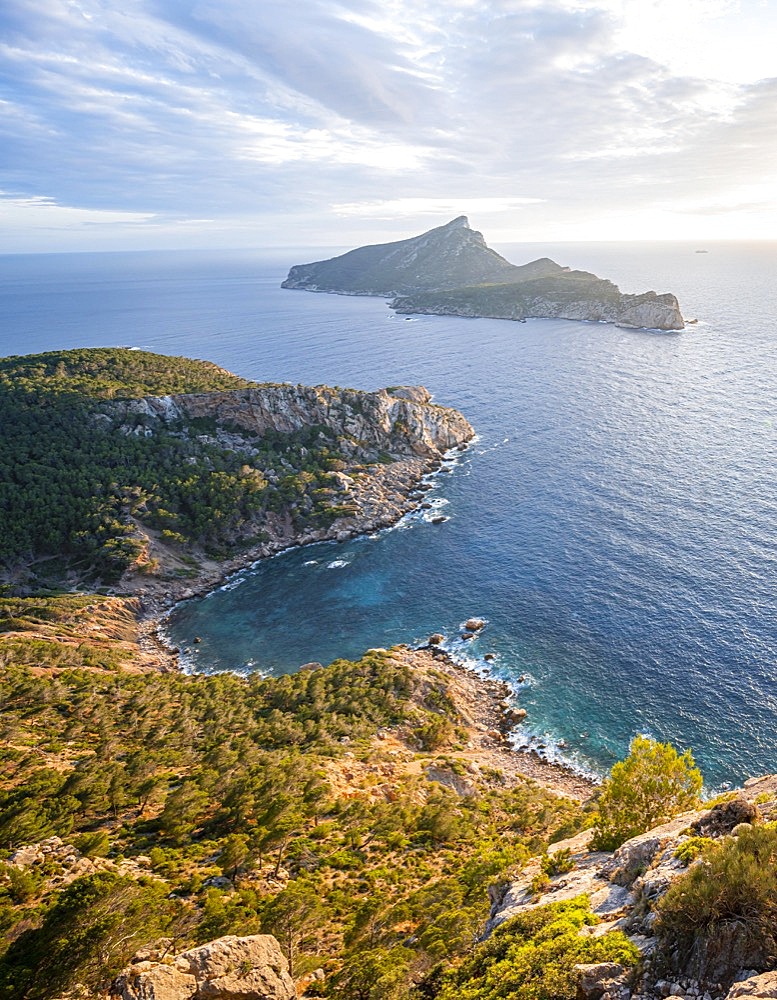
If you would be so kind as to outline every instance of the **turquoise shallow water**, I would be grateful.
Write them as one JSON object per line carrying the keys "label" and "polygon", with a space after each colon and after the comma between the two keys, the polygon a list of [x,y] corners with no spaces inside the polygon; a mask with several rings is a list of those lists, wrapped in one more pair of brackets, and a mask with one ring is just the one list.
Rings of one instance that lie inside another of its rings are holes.
{"label": "turquoise shallow water", "polygon": [[438,629],[449,635],[472,613],[489,619],[483,636],[461,652],[474,660],[496,652],[495,672],[515,682],[524,675],[519,698],[530,712],[524,738],[555,746],[582,766],[602,771],[622,754],[638,730],[693,748],[711,786],[777,768],[777,493],[775,482],[777,370],[777,297],[772,279],[777,261],[775,245],[710,245],[705,255],[689,245],[595,245],[502,248],[516,263],[543,255],[611,277],[626,291],[675,290],[686,314],[701,321],[678,335],[623,331],[610,326],[554,321],[507,322],[436,317],[396,318],[381,301],[279,290],[288,265],[323,255],[317,252],[206,254],[130,254],[0,258],[0,300],[4,354],[94,344],[125,344],[211,359],[251,378],[370,387],[423,382],[440,401],[464,411],[480,438],[452,470],[436,478],[434,493],[450,519],[439,526],[414,518],[375,538],[305,548],[272,559],[205,599],[183,605],[170,620],[171,636],[190,653],[191,668],[288,671],[307,661],[357,655],[368,647],[421,640]]}

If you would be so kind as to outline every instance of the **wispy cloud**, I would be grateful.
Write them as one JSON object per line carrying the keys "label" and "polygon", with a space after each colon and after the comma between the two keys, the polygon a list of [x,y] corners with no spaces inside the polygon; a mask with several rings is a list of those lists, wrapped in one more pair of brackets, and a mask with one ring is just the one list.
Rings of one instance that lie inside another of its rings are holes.
{"label": "wispy cloud", "polygon": [[[755,0],[687,0],[671,4],[676,18],[671,32],[654,15],[669,0],[489,0],[300,0],[291,8],[278,0],[205,0],[185,5],[166,0],[127,0],[119,7],[96,0],[6,0],[0,15],[0,176],[6,189],[19,194],[14,220],[28,215],[28,244],[40,227],[40,246],[85,245],[84,226],[70,212],[96,213],[115,229],[117,245],[164,239],[174,244],[184,230],[187,240],[264,241],[350,242],[369,235],[376,219],[399,236],[464,212],[481,228],[497,223],[501,239],[617,237],[620,218],[633,236],[655,235],[653,225],[634,230],[634,220],[660,217],[668,236],[681,236],[699,205],[747,204],[743,189],[766,182],[777,153],[774,112],[777,81],[756,75],[767,63],[756,56],[750,77],[733,44],[728,59],[706,62],[697,54],[688,67],[676,55],[703,37],[711,48],[745,30],[754,35],[758,7],[766,36],[777,18]],[[770,196],[765,209],[738,209],[736,235],[759,234],[777,215],[777,195]],[[12,250],[20,225],[1,215],[0,248]],[[721,213],[710,210],[710,225],[721,224]]]}

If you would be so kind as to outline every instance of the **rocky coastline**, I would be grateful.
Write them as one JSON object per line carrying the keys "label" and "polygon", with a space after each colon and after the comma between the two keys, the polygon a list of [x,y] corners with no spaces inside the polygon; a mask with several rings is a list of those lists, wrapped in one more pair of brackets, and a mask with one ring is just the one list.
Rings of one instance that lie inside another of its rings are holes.
{"label": "rocky coastline", "polygon": [[[279,523],[276,537],[223,562],[203,565],[196,580],[150,581],[146,578],[137,588],[134,580],[124,580],[124,589],[138,600],[138,642],[148,664],[163,671],[180,671],[179,650],[167,641],[164,630],[166,618],[178,603],[208,594],[258,562],[294,548],[326,541],[342,542],[394,526],[402,517],[419,509],[431,479],[445,468],[450,468],[469,445],[464,443],[438,460],[414,459],[377,468],[375,481],[364,492],[361,512],[346,521],[340,519],[328,528],[295,536],[286,522]],[[542,758],[534,748],[514,748],[508,736],[526,714],[511,704],[512,690],[506,682],[481,675],[459,663],[434,641],[415,650],[402,646],[396,653],[411,666],[427,668],[431,663],[448,677],[457,695],[457,702],[471,721],[469,756],[477,763],[501,771],[511,779],[530,778],[547,789],[584,803],[596,790],[596,782],[566,766]]]}

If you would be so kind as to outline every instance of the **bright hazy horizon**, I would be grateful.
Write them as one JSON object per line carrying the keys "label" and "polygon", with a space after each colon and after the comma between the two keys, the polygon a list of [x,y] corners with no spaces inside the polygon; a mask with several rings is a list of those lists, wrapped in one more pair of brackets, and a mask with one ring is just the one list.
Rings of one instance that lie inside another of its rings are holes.
{"label": "bright hazy horizon", "polygon": [[300,0],[292,8],[275,0],[203,0],[187,6],[158,0],[8,0],[0,14],[0,252],[220,247],[355,245],[409,237],[465,213],[491,244],[564,241],[774,239],[777,235],[777,128],[776,3],[771,0],[575,0],[564,2],[453,0]]}

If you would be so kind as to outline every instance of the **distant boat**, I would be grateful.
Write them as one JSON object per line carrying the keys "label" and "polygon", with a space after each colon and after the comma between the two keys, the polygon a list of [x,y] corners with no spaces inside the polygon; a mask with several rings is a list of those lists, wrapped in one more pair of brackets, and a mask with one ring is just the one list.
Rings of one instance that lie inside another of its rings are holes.
{"label": "distant boat", "polygon": [[697,249],[695,252],[695,253],[700,254],[705,254],[709,252],[708,250],[704,249]]}

